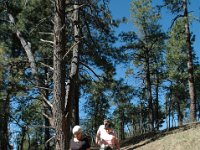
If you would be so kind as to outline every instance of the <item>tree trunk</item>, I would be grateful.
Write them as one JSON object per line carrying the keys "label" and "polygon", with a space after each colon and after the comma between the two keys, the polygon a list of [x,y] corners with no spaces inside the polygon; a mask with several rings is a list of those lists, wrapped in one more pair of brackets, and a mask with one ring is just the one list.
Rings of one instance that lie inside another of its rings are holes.
{"label": "tree trunk", "polygon": [[155,102],[155,121],[156,129],[158,132],[159,128],[159,99],[158,101],[159,97],[158,98],[159,90],[159,75],[157,70],[156,72],[156,86],[155,84],[156,88],[155,91],[156,95]]}
{"label": "tree trunk", "polygon": [[[79,89],[80,91],[79,86],[77,82],[75,89],[75,95],[74,100],[75,98],[74,108],[75,110],[74,111],[75,115],[74,113],[75,119],[75,123],[76,125],[80,124],[79,119],[80,121],[79,112],[79,96],[80,94]],[[77,80],[78,82],[78,77]]]}
{"label": "tree trunk", "polygon": [[[71,125],[75,125],[75,120],[79,119],[80,118],[75,118],[77,113],[79,113],[78,104],[79,103],[78,99],[76,99],[75,95],[76,87],[78,87],[78,76],[79,58],[79,49],[80,37],[79,32],[78,13],[78,1],[75,1],[74,10],[74,36],[75,42],[74,42],[72,59],[71,64],[69,78],[67,82],[66,95],[65,99],[66,111],[68,113],[67,120],[67,128],[66,126],[67,131],[70,131],[70,129]],[[71,132],[67,132],[66,137],[67,135],[67,146],[70,146],[69,145],[70,140],[71,136]],[[67,147],[68,150],[69,147]]]}
{"label": "tree trunk", "polygon": [[[50,136],[50,130],[49,126],[50,128],[49,118],[48,120],[45,116],[44,118],[45,129],[44,133],[45,131],[44,139],[44,143],[45,147],[44,150],[50,150],[50,143],[46,141],[48,141],[51,137]],[[50,99],[49,98],[49,92],[48,88],[49,88],[48,82],[47,82],[49,78],[48,75],[48,70],[49,69],[45,68],[45,73],[46,77],[45,82],[45,89],[46,87],[45,94],[46,100]],[[50,114],[48,105],[45,105],[47,104],[43,102],[43,105],[44,113],[50,116],[53,114]],[[47,62],[46,63],[47,65]]]}
{"label": "tree trunk", "polygon": [[184,12],[185,28],[185,32],[186,40],[188,55],[188,64],[187,62],[188,70],[188,79],[189,87],[190,103],[190,122],[195,122],[196,120],[196,102],[195,89],[194,84],[193,65],[192,48],[190,38],[191,38],[190,33],[188,18],[188,15],[187,4],[186,0],[183,0],[184,4]]}
{"label": "tree trunk", "polygon": [[[168,105],[168,124],[169,130],[171,127],[171,116],[172,102],[172,98],[169,98]],[[171,95],[171,92],[170,93]]]}
{"label": "tree trunk", "polygon": [[183,112],[181,110],[180,101],[179,103],[180,99],[179,98],[177,102],[177,106],[178,120],[178,126],[182,126],[183,124]]}
{"label": "tree trunk", "polygon": [[[150,61],[146,60],[145,64],[146,72],[146,80],[145,78],[146,82],[147,93],[148,105],[149,120],[150,130],[154,130],[154,118],[153,109],[152,96],[151,81],[150,77],[149,62]],[[147,59],[149,58],[145,58]]]}
{"label": "tree trunk", "polygon": [[68,123],[71,123],[66,121],[66,117],[68,117],[68,110],[66,113],[65,106],[65,93],[66,95],[65,85],[66,71],[64,58],[65,52],[66,39],[65,32],[65,2],[67,1],[61,0],[55,0],[55,6],[54,27],[54,37],[53,58],[53,66],[54,70],[53,75],[53,80],[54,84],[53,89],[53,125],[55,129],[55,149],[58,150],[64,150],[68,149],[67,144],[69,144],[67,137],[67,133],[65,132],[70,132],[70,131],[67,127]]}
{"label": "tree trunk", "polygon": [[167,131],[169,129],[168,118],[168,110],[169,106],[168,103],[168,99],[166,99],[165,102],[165,113],[166,127]]}
{"label": "tree trunk", "polygon": [[10,145],[9,144],[9,138],[8,134],[9,136],[8,129],[9,113],[10,112],[9,107],[9,103],[10,103],[8,94],[7,96],[8,97],[3,100],[2,101],[0,104],[0,149],[5,150],[7,150]]}
{"label": "tree trunk", "polygon": [[73,14],[74,20],[74,38],[75,40],[73,50],[73,56],[71,66],[70,78],[72,82],[71,86],[71,90],[72,96],[71,94],[71,99],[73,103],[73,112],[72,110],[73,116],[73,121],[74,125],[80,124],[79,123],[79,87],[78,80],[79,60],[79,53],[80,45],[79,47],[80,39],[80,35],[79,12],[79,0],[75,0],[74,10]]}
{"label": "tree trunk", "polygon": [[120,140],[121,140],[125,139],[124,134],[124,114],[123,110],[121,114],[120,125]]}

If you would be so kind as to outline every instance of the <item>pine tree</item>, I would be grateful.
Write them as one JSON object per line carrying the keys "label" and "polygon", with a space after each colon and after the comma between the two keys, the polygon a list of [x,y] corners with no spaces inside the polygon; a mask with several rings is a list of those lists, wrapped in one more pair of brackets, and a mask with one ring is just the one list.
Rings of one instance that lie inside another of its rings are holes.
{"label": "pine tree", "polygon": [[163,1],[165,2],[166,6],[170,9],[173,14],[178,14],[175,20],[179,17],[183,17],[184,18],[185,28],[185,37],[187,49],[187,57],[188,77],[189,90],[190,100],[190,121],[192,122],[196,121],[196,97],[195,93],[194,78],[193,61],[192,47],[191,38],[190,28],[189,24],[188,7],[187,8],[188,2],[185,0],[174,0],[176,1],[168,0]]}
{"label": "pine tree", "polygon": [[[140,77],[143,81],[145,85],[144,86],[145,95],[144,99],[148,101],[148,123],[146,123],[150,126],[150,130],[154,130],[154,124],[155,120],[153,102],[153,95],[152,97],[153,89],[153,74],[156,74],[155,69],[156,71],[155,66],[161,66],[157,64],[161,62],[158,62],[162,59],[162,55],[163,47],[159,45],[161,45],[164,43],[165,35],[161,30],[161,26],[157,23],[160,17],[155,8],[153,6],[152,8],[151,0],[144,1],[144,0],[141,1],[137,0],[133,0],[131,9],[132,11],[132,15],[133,21],[135,25],[137,28],[137,33],[129,33],[122,35],[124,40],[128,44],[123,47],[124,48],[130,50],[131,50],[133,62],[140,72]],[[156,108],[158,109],[158,105]]]}

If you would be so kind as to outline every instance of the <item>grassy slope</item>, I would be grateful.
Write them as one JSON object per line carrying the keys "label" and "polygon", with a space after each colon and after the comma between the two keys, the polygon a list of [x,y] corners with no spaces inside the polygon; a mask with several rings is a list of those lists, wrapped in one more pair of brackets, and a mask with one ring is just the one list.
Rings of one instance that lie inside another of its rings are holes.
{"label": "grassy slope", "polygon": [[200,150],[200,124],[198,123],[193,123],[193,124],[181,126],[182,127],[172,129],[169,131],[165,131],[158,133],[149,133],[145,135],[135,137],[127,139],[127,140],[122,142],[121,145],[121,150],[168,150]]}

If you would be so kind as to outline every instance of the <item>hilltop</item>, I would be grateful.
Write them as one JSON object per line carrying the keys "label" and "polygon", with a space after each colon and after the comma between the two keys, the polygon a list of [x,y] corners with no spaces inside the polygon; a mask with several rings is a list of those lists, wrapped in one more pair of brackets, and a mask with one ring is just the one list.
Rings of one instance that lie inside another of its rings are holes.
{"label": "hilltop", "polygon": [[121,150],[169,150],[200,150],[200,123],[193,123],[191,124],[187,124],[183,126],[175,128],[168,130],[162,131],[155,133],[154,132],[134,137],[127,139],[126,140],[121,142]]}

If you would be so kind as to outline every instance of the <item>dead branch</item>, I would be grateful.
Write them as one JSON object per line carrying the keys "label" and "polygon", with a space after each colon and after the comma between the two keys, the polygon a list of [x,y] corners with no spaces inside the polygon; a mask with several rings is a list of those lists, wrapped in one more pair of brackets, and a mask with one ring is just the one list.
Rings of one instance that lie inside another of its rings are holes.
{"label": "dead branch", "polygon": [[54,44],[54,42],[53,41],[43,40],[45,39],[40,39],[40,41],[47,43]]}
{"label": "dead branch", "polygon": [[50,117],[44,113],[43,112],[43,116],[48,119],[51,126],[51,127],[55,127],[54,126],[53,118]]}
{"label": "dead branch", "polygon": [[54,68],[41,62],[39,63],[46,67],[50,69],[52,71],[54,71]]}

